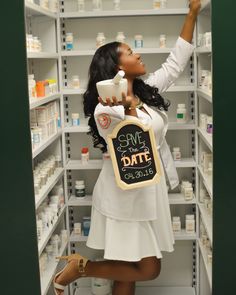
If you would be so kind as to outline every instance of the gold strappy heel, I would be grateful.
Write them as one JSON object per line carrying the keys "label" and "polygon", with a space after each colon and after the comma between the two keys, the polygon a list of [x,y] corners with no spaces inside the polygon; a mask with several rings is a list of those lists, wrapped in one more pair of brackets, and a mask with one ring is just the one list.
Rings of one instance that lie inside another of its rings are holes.
{"label": "gold strappy heel", "polygon": [[[76,260],[78,261],[78,265],[79,271],[81,277],[85,277],[86,276],[85,271],[85,267],[88,261],[89,261],[88,259],[84,257],[79,254],[71,254],[73,255],[65,256],[56,257],[56,259],[63,260],[67,260],[65,261],[69,262],[72,260]],[[57,277],[62,273],[67,266],[67,264],[62,270],[55,275],[53,282],[55,295],[59,295],[58,294],[56,290],[57,289],[63,291],[64,291],[66,286],[62,285],[59,284],[55,282]]]}

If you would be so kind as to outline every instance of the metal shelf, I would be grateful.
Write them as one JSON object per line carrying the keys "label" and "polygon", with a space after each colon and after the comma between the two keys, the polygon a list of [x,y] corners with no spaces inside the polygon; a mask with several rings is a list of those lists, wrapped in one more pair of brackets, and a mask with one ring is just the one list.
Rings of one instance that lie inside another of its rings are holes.
{"label": "metal shelf", "polygon": [[183,194],[179,193],[170,193],[168,194],[169,200],[169,204],[172,205],[180,205],[184,204],[182,205],[192,204],[196,204],[196,200],[195,195],[192,200],[186,201]]}
{"label": "metal shelf", "polygon": [[[81,50],[62,51],[60,56],[65,57],[69,57],[88,56],[93,56],[95,53],[96,49],[85,49]],[[133,48],[131,49],[137,53],[144,54],[168,54],[171,52],[172,48]]]}
{"label": "metal shelf", "polygon": [[[88,164],[84,165],[81,162],[81,160],[69,160],[66,165],[66,170],[82,170],[97,169],[101,169],[103,165],[103,160],[101,159],[93,159],[95,160],[90,159]],[[189,168],[196,167],[196,163],[194,159],[192,158],[183,158],[179,161],[175,161],[175,164],[176,168]]]}
{"label": "metal shelf", "polygon": [[40,256],[46,246],[48,242],[55,230],[61,220],[62,217],[66,211],[66,205],[64,205],[64,206],[61,210],[57,220],[51,227],[48,231],[44,233],[43,239],[38,243],[38,248],[39,256]]}
{"label": "metal shelf", "polygon": [[26,0],[25,1],[26,15],[27,17],[36,16],[44,16],[49,17],[55,19],[57,18],[58,14],[56,13],[54,13],[49,10],[45,9],[34,3],[31,3]]}
{"label": "metal shelf", "polygon": [[[90,128],[88,125],[87,120],[81,120],[79,126],[68,126],[63,129],[64,133],[76,133],[89,132]],[[197,126],[193,123],[184,123],[170,122],[168,126],[168,130],[194,130],[196,127]]]}
{"label": "metal shelf", "polygon": [[[144,295],[142,294],[149,295],[157,295],[155,294],[162,295],[196,295],[195,290],[193,287],[158,287],[140,286],[136,286],[135,293],[137,295]],[[76,289],[75,295],[92,295],[91,288],[87,287],[80,287]],[[110,294],[107,295],[111,295],[111,292]]]}
{"label": "metal shelf", "polygon": [[185,241],[190,240],[196,240],[197,238],[197,237],[196,233],[192,234],[186,233],[185,229],[181,229],[181,232],[179,233],[174,233],[175,240],[181,240]]}
{"label": "metal shelf", "polygon": [[33,157],[33,159],[38,155],[50,145],[61,136],[62,132],[60,129],[58,132],[50,137],[46,140],[38,147],[32,151]]}
{"label": "metal shelf", "polygon": [[64,88],[62,91],[63,95],[83,95],[85,93],[86,89],[80,88],[80,89]]}
{"label": "metal shelf", "polygon": [[[49,289],[55,275],[57,268],[60,262],[52,261],[47,265],[47,269],[46,270],[41,277],[41,293],[42,295],[46,295]],[[65,244],[61,246],[58,257],[59,256],[62,256],[66,249],[67,249],[68,243],[65,243]]]}
{"label": "metal shelf", "polygon": [[64,173],[64,169],[62,168],[58,168],[55,172],[50,178],[45,186],[43,187],[38,195],[35,195],[35,208],[38,209],[38,208],[48,195],[49,193],[53,188],[59,180],[63,175]]}
{"label": "metal shelf", "polygon": [[202,140],[203,140],[210,150],[212,153],[212,135],[209,134],[204,130],[198,127],[198,133]]}
{"label": "metal shelf", "polygon": [[200,250],[204,263],[207,275],[207,276],[209,283],[211,290],[212,288],[212,269],[207,262],[207,253],[205,249],[200,240],[201,239],[198,239],[198,243]]}
{"label": "metal shelf", "polygon": [[92,195],[86,195],[83,199],[72,195],[69,199],[68,202],[68,206],[76,206],[74,207],[81,206],[92,206]]}
{"label": "metal shelf", "polygon": [[[192,204],[196,204],[196,200],[194,195],[194,197],[192,200],[186,201],[183,195],[184,194],[176,193],[169,193],[169,203],[172,205],[181,205]],[[79,199],[81,198],[72,195],[69,199],[68,204],[68,206],[72,206],[76,207],[79,206],[92,206],[92,195],[87,195],[83,198],[85,199]]]}
{"label": "metal shelf", "polygon": [[[197,238],[196,233],[194,234],[190,234],[186,233],[184,229],[182,229],[180,233],[176,233],[174,234],[175,240],[181,240],[185,241],[192,240],[196,240]],[[73,243],[86,242],[88,238],[88,236],[81,235],[77,235],[72,232],[70,238],[70,242]]]}
{"label": "metal shelf", "polygon": [[212,228],[213,226],[212,222],[212,218],[207,212],[203,204],[199,203],[198,204],[200,211],[200,213],[202,218],[201,218],[206,229],[209,239],[211,243],[212,246],[213,236],[213,232]]}
{"label": "metal shelf", "polygon": [[58,59],[59,57],[58,53],[42,52],[27,52],[27,58],[30,59]]}
{"label": "metal shelf", "polygon": [[175,167],[178,168],[193,168],[197,166],[195,160],[192,158],[183,158],[179,161],[175,161]]}
{"label": "metal shelf", "polygon": [[89,160],[88,164],[82,164],[81,160],[70,160],[66,165],[66,170],[83,170],[98,169],[100,170],[102,168],[103,164],[103,160],[101,159],[95,159],[93,160]]}
{"label": "metal shelf", "polygon": [[205,54],[211,54],[212,52],[212,47],[197,47],[195,50],[195,52],[198,54],[202,54],[200,53]]}
{"label": "metal shelf", "polygon": [[165,91],[167,92],[191,92],[195,91],[195,86],[193,85],[174,85],[176,86],[172,86]]}
{"label": "metal shelf", "polygon": [[63,131],[65,132],[63,133],[75,133],[88,132],[90,128],[88,125],[88,119],[84,118],[86,119],[80,119],[80,125],[78,126],[65,126]]}
{"label": "metal shelf", "polygon": [[100,12],[95,11],[77,12],[68,12],[60,13],[60,18],[72,18],[76,19],[87,18],[94,18],[115,17],[121,17],[140,16],[144,16],[167,15],[185,15],[189,12],[189,8],[182,8],[178,9],[165,9],[153,10],[155,9],[147,10],[124,10],[114,11],[116,10],[110,11],[98,11]]}
{"label": "metal shelf", "polygon": [[51,94],[45,97],[42,97],[30,99],[30,110],[31,110],[42,105],[53,101],[56,100],[60,99],[60,93],[54,93],[56,94]]}
{"label": "metal shelf", "polygon": [[171,120],[168,124],[168,130],[192,130],[196,129],[196,124],[192,121],[185,123],[171,122]]}
{"label": "metal shelf", "polygon": [[205,187],[209,194],[212,199],[213,197],[212,188],[212,184],[210,184],[208,179],[207,178],[200,165],[198,165],[198,169],[201,177],[203,181]]}
{"label": "metal shelf", "polygon": [[212,103],[212,94],[198,88],[197,91],[198,95],[203,98],[207,100],[208,102]]}
{"label": "metal shelf", "polygon": [[[193,85],[174,85],[176,86],[172,86],[167,89],[166,92],[191,92],[195,91],[195,86]],[[69,89],[71,88],[65,89],[65,87],[62,91],[63,95],[83,95],[85,93],[86,89],[82,88],[78,89]]]}

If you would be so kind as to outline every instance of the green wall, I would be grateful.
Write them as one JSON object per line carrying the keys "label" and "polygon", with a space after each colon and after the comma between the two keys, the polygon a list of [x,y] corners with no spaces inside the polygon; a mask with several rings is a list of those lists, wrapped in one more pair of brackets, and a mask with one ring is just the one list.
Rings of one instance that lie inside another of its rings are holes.
{"label": "green wall", "polygon": [[0,286],[0,294],[5,295],[40,295],[40,285],[38,263],[38,255],[36,235],[35,216],[35,210],[33,188],[31,150],[31,143],[29,121],[29,109],[27,83],[24,19],[24,1],[14,1],[3,1],[1,4],[1,16],[0,20],[1,34],[1,44],[0,48],[1,56],[1,66],[0,79],[1,83],[0,98],[1,117],[0,115],[1,137],[0,151],[1,159],[1,180],[0,192],[1,200],[0,213],[1,237]]}
{"label": "green wall", "polygon": [[235,31],[236,25],[236,1],[231,0],[221,1],[215,0],[212,4],[213,49],[213,76],[214,80],[213,97],[214,101],[213,105],[214,117],[214,136],[213,140],[214,150],[214,186],[213,191],[214,199],[213,252],[213,295],[219,295],[236,294],[236,288],[235,283],[236,277],[236,256],[235,252],[236,246],[236,187],[236,171],[235,141],[236,129],[236,96],[235,92],[236,80],[236,64],[235,59],[236,37]]}
{"label": "green wall", "polygon": [[[1,5],[1,36],[2,40],[0,49],[1,55],[1,97],[0,101],[1,113],[0,119],[1,127],[1,142],[0,147],[2,180],[0,188],[1,204],[0,208],[1,242],[1,266],[0,271],[1,285],[0,289],[1,294],[8,295],[18,294],[23,295],[40,295],[40,288],[35,221],[35,209],[34,205],[29,122],[29,107],[28,102],[24,21],[24,1],[4,1]],[[212,1],[213,53],[213,72],[214,84],[213,93],[214,101],[213,105],[214,113],[214,218],[213,232],[214,236],[213,253],[213,295],[231,294],[235,293],[236,261],[236,232],[235,228],[236,206],[235,180],[236,176],[235,136],[236,132],[236,96],[235,92],[236,78],[236,64],[234,51],[236,47],[235,20],[236,2],[232,1]]]}

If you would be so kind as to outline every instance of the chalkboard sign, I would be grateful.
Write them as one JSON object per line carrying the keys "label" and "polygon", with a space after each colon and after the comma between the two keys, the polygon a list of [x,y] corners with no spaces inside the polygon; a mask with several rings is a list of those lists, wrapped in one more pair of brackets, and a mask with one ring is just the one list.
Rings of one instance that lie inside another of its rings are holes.
{"label": "chalkboard sign", "polygon": [[155,140],[153,129],[149,126],[144,126],[141,122],[132,120],[124,120],[115,127],[112,134],[108,135],[108,144],[116,180],[119,187],[125,190],[145,186],[159,182],[161,175],[160,162]]}

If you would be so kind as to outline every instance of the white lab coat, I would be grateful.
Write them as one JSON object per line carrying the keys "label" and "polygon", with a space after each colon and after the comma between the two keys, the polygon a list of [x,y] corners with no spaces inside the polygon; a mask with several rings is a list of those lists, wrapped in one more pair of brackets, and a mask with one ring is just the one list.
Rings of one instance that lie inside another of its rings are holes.
{"label": "white lab coat", "polygon": [[[141,188],[124,191],[119,188],[116,183],[114,177],[114,172],[112,167],[111,160],[104,160],[104,164],[101,172],[95,185],[93,193],[93,205],[104,215],[118,219],[125,220],[154,220],[158,218],[154,204],[156,203],[156,184]],[[179,37],[173,50],[170,54],[167,59],[158,70],[149,76],[145,83],[158,88],[160,93],[165,92],[183,71],[189,59],[193,52],[194,47],[190,43]],[[107,135],[111,133],[115,126],[123,120],[128,119],[138,120],[148,125],[148,119],[140,115],[138,118],[133,116],[125,115],[123,106],[121,105],[111,107],[102,105],[100,102],[95,109],[94,115],[99,134],[107,141]],[[164,126],[161,138],[157,146],[162,162],[165,174],[172,189],[176,187],[179,183],[178,175],[174,163],[171,153],[165,138],[168,127],[168,118],[166,113],[144,104],[149,113],[154,112],[158,112],[161,116],[164,122]]]}

